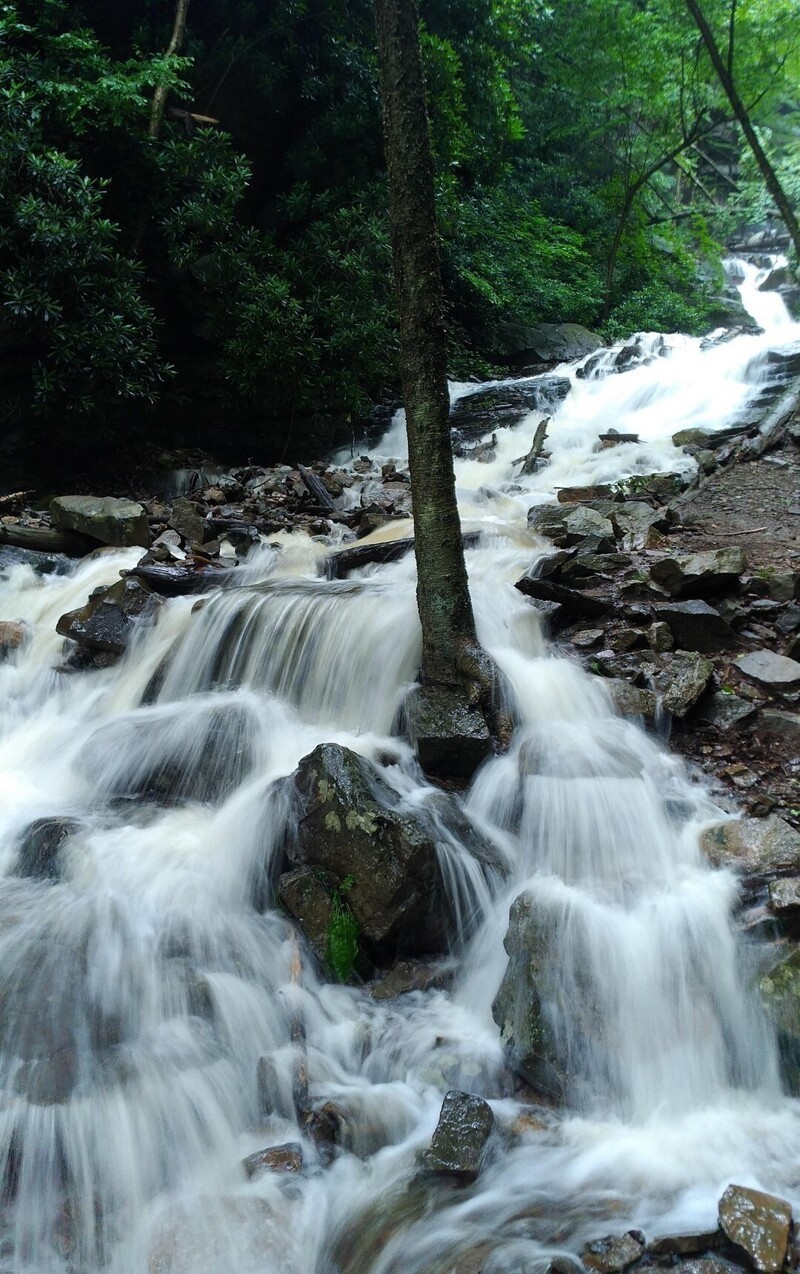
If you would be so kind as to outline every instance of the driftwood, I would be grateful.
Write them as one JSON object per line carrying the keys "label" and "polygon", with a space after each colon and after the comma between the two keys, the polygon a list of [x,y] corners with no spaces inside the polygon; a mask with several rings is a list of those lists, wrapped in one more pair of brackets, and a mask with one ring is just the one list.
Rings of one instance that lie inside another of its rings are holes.
{"label": "driftwood", "polygon": [[190,566],[174,565],[144,564],[137,566],[124,574],[130,577],[140,579],[158,593],[167,596],[179,596],[205,591],[220,581],[225,569],[210,566],[200,569]]}
{"label": "driftwood", "polygon": [[51,553],[61,553],[71,556],[80,557],[101,546],[96,542],[76,532],[64,531],[49,527],[32,527],[21,524],[0,524],[0,544],[8,544],[16,547]]}
{"label": "driftwood", "polygon": [[314,496],[326,510],[338,512],[337,506],[318,476],[300,463],[297,468],[310,494]]}
{"label": "driftwood", "polygon": [[0,508],[8,507],[23,500],[23,499],[34,494],[33,490],[23,490],[0,496]]}
{"label": "driftwood", "polygon": [[[326,577],[331,580],[344,578],[351,571],[372,563],[384,564],[398,560],[414,548],[414,538],[410,537],[396,540],[358,545],[334,552],[326,560]],[[463,548],[473,547],[479,539],[480,532],[469,532],[461,534]]]}
{"label": "driftwood", "polygon": [[535,472],[536,464],[541,455],[547,435],[547,430],[551,417],[547,416],[540,421],[536,429],[530,450],[523,460],[519,476],[530,476]]}

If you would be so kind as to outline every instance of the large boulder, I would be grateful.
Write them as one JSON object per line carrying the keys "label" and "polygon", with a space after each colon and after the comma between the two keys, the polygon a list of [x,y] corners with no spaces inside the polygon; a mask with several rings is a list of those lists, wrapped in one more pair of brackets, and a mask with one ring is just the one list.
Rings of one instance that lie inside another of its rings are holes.
{"label": "large boulder", "polygon": [[131,500],[106,497],[73,495],[56,497],[51,503],[50,510],[53,525],[60,529],[82,533],[103,544],[121,547],[138,546],[149,547],[151,540],[147,515],[142,505]]}
{"label": "large boulder", "polygon": [[742,550],[736,546],[722,549],[706,551],[686,556],[669,556],[659,559],[650,568],[651,578],[673,597],[701,597],[735,587],[746,566],[746,559]]}
{"label": "large boulder", "polygon": [[555,1040],[543,1011],[543,989],[547,980],[550,944],[547,930],[530,894],[522,894],[512,904],[509,915],[509,927],[503,943],[510,959],[492,1009],[492,1013],[507,1051],[510,1066],[538,1091],[552,1099],[563,1100],[566,1088],[566,1070],[563,1059],[559,1057]]}
{"label": "large boulder", "polygon": [[700,839],[701,848],[714,866],[729,866],[748,875],[768,875],[774,873],[800,873],[800,833],[775,814],[765,818],[748,818],[733,820],[712,826],[703,832]]}
{"label": "large boulder", "polygon": [[572,389],[569,378],[547,374],[478,388],[457,399],[451,410],[451,425],[462,439],[473,438],[487,432],[490,428],[516,425],[532,411],[553,414]]}
{"label": "large boulder", "polygon": [[727,649],[736,641],[734,632],[718,611],[702,600],[696,598],[684,601],[677,601],[656,608],[657,617],[667,624],[678,646],[686,650],[710,653]]}
{"label": "large boulder", "polygon": [[291,780],[296,817],[286,853],[294,866],[321,870],[339,885],[349,875],[353,882],[346,899],[358,925],[360,939],[373,954],[399,951],[410,955],[438,951],[445,946],[450,913],[436,846],[458,839],[487,872],[501,870],[496,853],[460,811],[455,799],[444,793],[434,794],[428,801],[409,806],[369,761],[343,746],[323,743],[301,761]]}
{"label": "large boulder", "polygon": [[92,651],[119,655],[125,650],[137,624],[151,621],[162,600],[141,580],[126,577],[110,587],[96,589],[84,606],[61,616],[56,626],[58,634],[73,640]]}
{"label": "large boulder", "polygon": [[573,323],[543,324],[533,327],[510,323],[499,326],[491,343],[490,353],[516,363],[534,360],[547,363],[574,362],[602,347],[604,342],[598,334],[578,324]]}
{"label": "large boulder", "polygon": [[744,1255],[750,1265],[761,1274],[779,1274],[787,1255],[792,1225],[792,1210],[790,1204],[781,1198],[759,1191],[736,1185],[729,1185],[719,1203],[719,1223],[726,1236]]}

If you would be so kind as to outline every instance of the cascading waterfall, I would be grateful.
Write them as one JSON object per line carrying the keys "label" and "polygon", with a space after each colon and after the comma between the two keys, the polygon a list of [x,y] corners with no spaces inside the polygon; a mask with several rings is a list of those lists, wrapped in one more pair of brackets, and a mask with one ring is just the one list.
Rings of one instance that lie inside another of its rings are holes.
{"label": "cascading waterfall", "polygon": [[[321,741],[339,741],[379,763],[404,802],[430,798],[408,746],[390,733],[420,656],[412,557],[331,582],[316,573],[325,548],[299,534],[258,550],[197,612],[194,598],[171,601],[113,669],[63,672],[56,619],[137,559],[135,550],[99,556],[66,576],[37,577],[26,565],[10,568],[0,590],[0,617],[25,620],[34,637],[0,666],[0,1086],[0,1172],[6,1184],[0,1216],[0,1271],[236,1274],[445,1274],[457,1253],[483,1241],[494,1249],[487,1271],[542,1269],[551,1254],[609,1228],[709,1225],[719,1193],[732,1177],[798,1198],[798,1106],[780,1094],[774,1044],[747,989],[751,953],[738,942],[731,919],[737,882],[701,861],[696,830],[716,812],[706,792],[656,740],[615,715],[604,686],[546,643],[539,616],[513,584],[549,546],[526,529],[526,510],[561,485],[584,485],[694,464],[669,442],[678,427],[722,428],[743,417],[769,372],[766,351],[800,338],[777,297],[758,292],[755,267],[737,265],[743,298],[766,331],[710,346],[685,337],[652,338],[650,360],[617,377],[602,358],[588,377],[565,366],[574,388],[549,424],[550,463],[527,479],[514,476],[539,416],[500,433],[493,461],[456,463],[463,526],[483,533],[467,557],[480,638],[506,672],[518,724],[511,751],[481,769],[466,800],[473,818],[491,832],[512,870],[495,897],[475,877],[468,854],[442,831],[442,861],[463,916],[457,987],[382,1004],[360,990],[318,982],[309,962],[300,985],[292,977],[288,925],[271,905],[275,868],[291,811],[281,781]],[[491,1005],[503,974],[509,905],[525,889],[533,897],[549,952],[544,1011],[570,1062],[569,1104],[532,1133],[497,1149],[472,1190],[413,1187],[414,1153],[428,1142],[447,1086],[488,1093],[499,1113],[513,1117]],[[312,1090],[344,1111],[353,1150],[323,1169],[307,1145],[308,1172],[290,1182],[268,1175],[246,1184],[238,1165],[247,1153],[300,1136],[291,1118],[275,1117],[259,1132],[258,1058],[269,1057],[283,1098],[291,1092],[293,1016],[304,1017]],[[54,877],[20,874],[22,833],[34,819],[66,819]],[[638,432],[642,442],[594,452],[598,432]],[[402,418],[375,449],[385,459],[403,455]]]}

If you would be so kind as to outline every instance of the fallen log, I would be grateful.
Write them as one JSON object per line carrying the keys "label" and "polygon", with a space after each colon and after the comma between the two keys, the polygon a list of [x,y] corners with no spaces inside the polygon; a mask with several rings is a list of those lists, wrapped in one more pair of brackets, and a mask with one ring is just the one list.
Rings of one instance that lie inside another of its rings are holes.
{"label": "fallen log", "polygon": [[61,553],[74,557],[81,557],[99,547],[98,543],[76,532],[64,531],[49,527],[32,527],[21,524],[10,524],[0,523],[0,544],[7,544],[17,547],[52,553]]}
{"label": "fallen log", "polygon": [[535,471],[537,462],[541,455],[547,435],[547,430],[551,417],[546,416],[537,425],[530,450],[523,460],[519,476],[531,476]]}
{"label": "fallen log", "polygon": [[[357,546],[336,551],[328,556],[325,563],[326,578],[331,580],[344,578],[351,571],[372,563],[385,564],[398,560],[414,549],[414,537]],[[461,535],[464,549],[474,547],[480,537],[480,532],[466,532]]]}
{"label": "fallen log", "polygon": [[205,565],[201,568],[179,565],[140,564],[123,574],[139,579],[150,586],[156,592],[165,596],[180,596],[205,591],[221,582],[227,568]]}
{"label": "fallen log", "polygon": [[314,496],[325,509],[338,512],[335,502],[317,475],[299,463],[297,468],[310,494]]}

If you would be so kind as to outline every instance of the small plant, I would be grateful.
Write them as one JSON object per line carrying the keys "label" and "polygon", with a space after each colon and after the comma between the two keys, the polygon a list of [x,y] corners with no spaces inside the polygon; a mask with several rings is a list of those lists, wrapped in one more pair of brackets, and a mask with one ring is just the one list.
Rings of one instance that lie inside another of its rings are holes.
{"label": "small plant", "polygon": [[327,935],[327,961],[332,974],[341,982],[349,981],[358,955],[358,943],[359,931],[358,924],[344,896],[352,889],[355,882],[353,875],[348,875],[333,892],[331,915]]}

